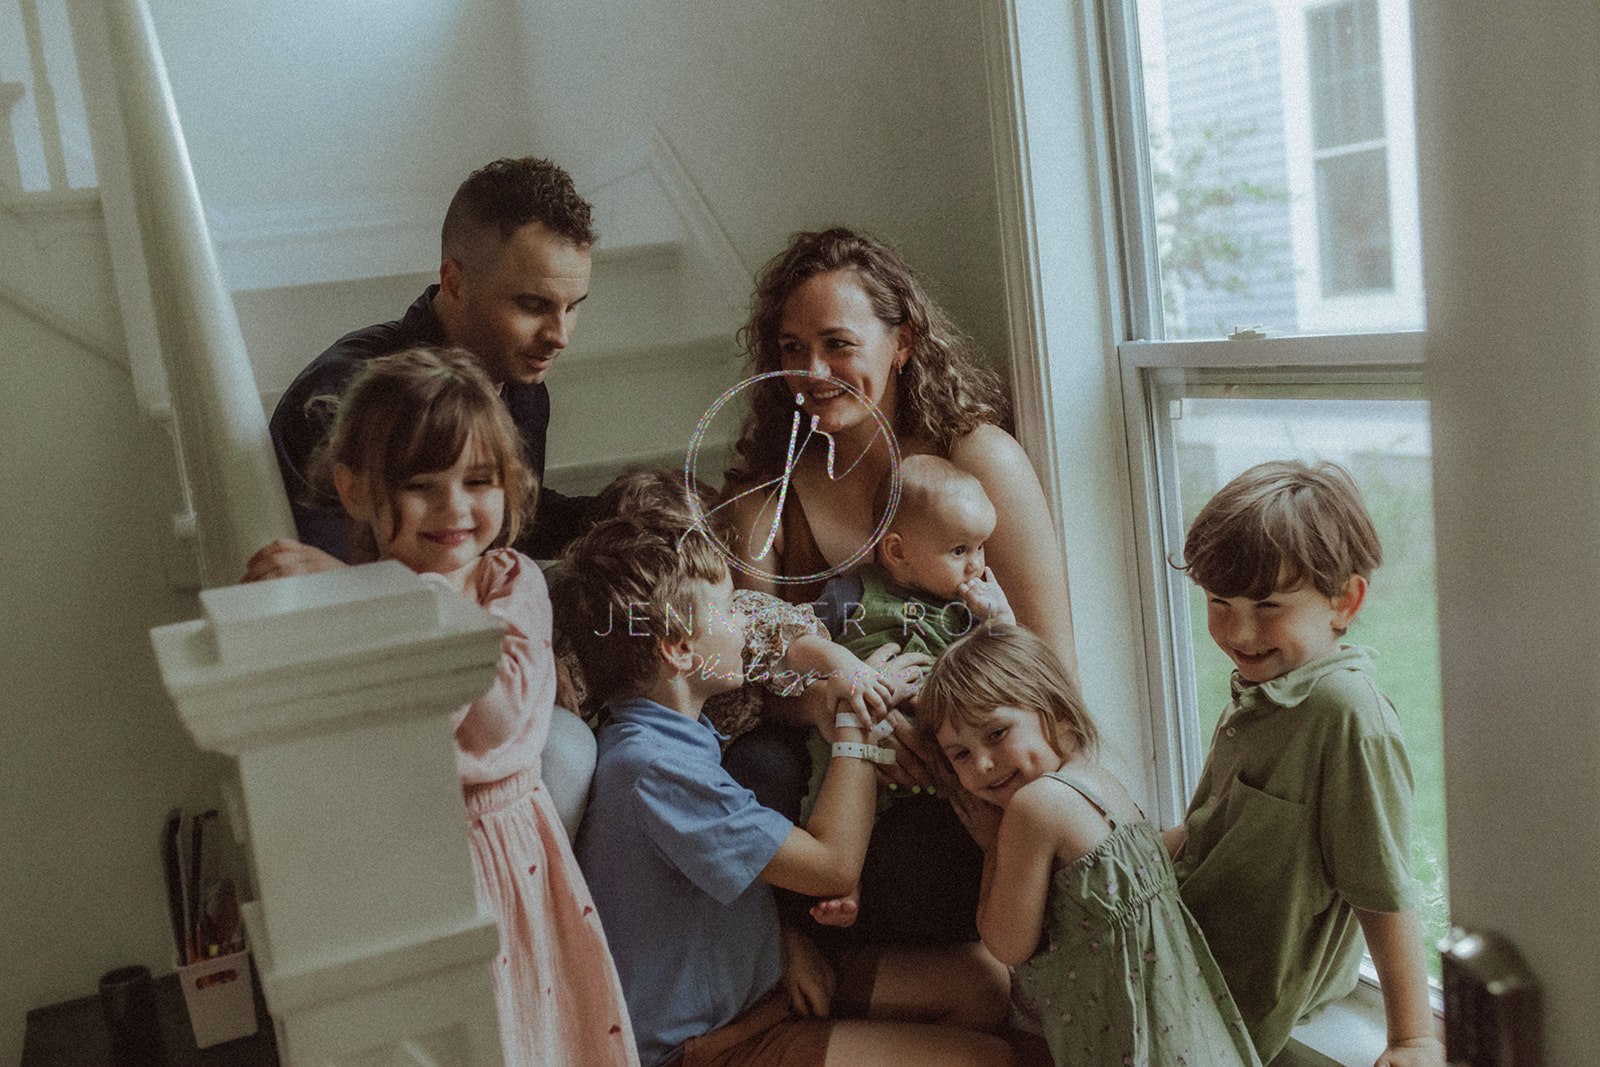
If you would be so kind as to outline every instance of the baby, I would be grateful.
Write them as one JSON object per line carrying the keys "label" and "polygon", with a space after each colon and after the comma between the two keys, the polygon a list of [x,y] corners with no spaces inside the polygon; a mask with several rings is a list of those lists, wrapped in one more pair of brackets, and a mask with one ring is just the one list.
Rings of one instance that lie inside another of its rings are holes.
{"label": "baby", "polygon": [[[904,651],[937,655],[980,621],[1015,622],[1014,615],[1004,594],[985,564],[984,545],[996,526],[997,513],[977,478],[938,456],[920,454],[907,457],[902,464],[900,494],[892,520],[876,548],[875,563],[829,581],[814,607],[836,642],[863,658],[890,641],[900,645]],[[887,478],[879,487],[874,504],[875,526],[893,503],[893,481]]]}
{"label": "baby", "polygon": [[[997,513],[978,479],[942,457],[917,453],[902,461],[899,500],[894,502],[892,478],[879,485],[874,504],[875,527],[895,502],[894,514],[876,549],[875,562],[828,582],[814,608],[836,643],[864,660],[887,644],[935,657],[981,622],[1015,623],[1015,618],[1004,593],[985,564],[984,545],[996,526]],[[846,897],[823,901],[810,910],[813,918],[827,926],[853,924],[859,907],[854,893]],[[808,816],[829,758],[819,735],[811,737],[812,775],[801,816]],[[883,734],[885,724],[876,727],[874,738]],[[889,801],[887,794],[880,798],[880,808]]]}

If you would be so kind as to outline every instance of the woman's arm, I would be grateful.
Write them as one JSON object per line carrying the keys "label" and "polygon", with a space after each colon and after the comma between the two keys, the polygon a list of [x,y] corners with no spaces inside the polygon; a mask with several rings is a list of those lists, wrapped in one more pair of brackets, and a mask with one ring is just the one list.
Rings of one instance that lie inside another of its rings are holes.
{"label": "woman's arm", "polygon": [[1073,677],[1077,676],[1077,666],[1064,565],[1059,542],[1039,479],[1021,446],[1004,429],[985,423],[952,444],[950,460],[979,479],[996,510],[999,522],[987,545],[986,562],[1008,598],[1018,623],[1039,635],[1054,648]]}

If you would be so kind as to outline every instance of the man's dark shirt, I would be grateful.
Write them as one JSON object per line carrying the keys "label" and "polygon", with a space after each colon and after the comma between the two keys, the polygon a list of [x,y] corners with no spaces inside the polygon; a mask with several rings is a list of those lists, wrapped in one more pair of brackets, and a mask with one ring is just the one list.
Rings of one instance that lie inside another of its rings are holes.
{"label": "man's dark shirt", "polygon": [[[280,399],[268,425],[300,540],[348,562],[350,557],[348,518],[331,491],[313,486],[311,464],[332,424],[333,406],[307,403],[320,396],[340,396],[367,360],[421,345],[440,346],[447,344],[442,326],[431,304],[439,286],[433,285],[413,303],[400,320],[376,325],[347,334],[305,367]],[[536,559],[550,559],[587,526],[585,517],[592,498],[570,498],[541,487],[534,523],[523,531],[515,547]],[[522,438],[528,463],[542,485],[550,406],[548,390],[543,383],[529,385],[507,382],[500,393]]]}

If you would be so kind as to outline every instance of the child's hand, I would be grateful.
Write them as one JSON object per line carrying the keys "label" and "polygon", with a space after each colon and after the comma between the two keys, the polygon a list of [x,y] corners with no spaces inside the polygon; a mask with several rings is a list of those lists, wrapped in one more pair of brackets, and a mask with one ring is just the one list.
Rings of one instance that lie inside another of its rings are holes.
{"label": "child's hand", "polygon": [[1188,831],[1186,820],[1162,832],[1161,839],[1171,858],[1175,861],[1181,853],[1187,841]]}
{"label": "child's hand", "polygon": [[280,538],[268,543],[251,556],[241,583],[245,583],[294,575],[314,573],[346,566],[343,562],[321,550],[294,540]]}
{"label": "child's hand", "polygon": [[831,1008],[831,1000],[836,988],[837,977],[833,969],[813,943],[792,927],[781,927],[783,953],[782,984],[789,998],[791,1008],[798,1017],[827,1017]]}
{"label": "child's hand", "polygon": [[1443,1042],[1434,1037],[1420,1037],[1390,1044],[1375,1063],[1374,1067],[1445,1067]]}
{"label": "child's hand", "polygon": [[1003,591],[995,579],[991,568],[985,567],[981,576],[969,579],[958,586],[958,594],[971,612],[980,620],[1014,624],[1015,616]]}
{"label": "child's hand", "polygon": [[567,665],[559,659],[555,659],[556,687],[555,704],[568,710],[582,715],[576,687]]}
{"label": "child's hand", "polygon": [[891,643],[880,647],[867,657],[866,663],[875,668],[893,685],[893,691],[888,704],[891,708],[914,699],[934,662],[934,658],[923,653],[903,653],[899,651],[899,646]]}
{"label": "child's hand", "polygon": [[[852,655],[856,666],[838,669],[819,683],[823,688],[829,716],[843,710],[853,713],[860,722],[862,729],[870,731],[873,725],[887,714],[892,706],[893,684],[877,670],[863,663]],[[828,730],[823,730],[825,736],[832,736]]]}
{"label": "child's hand", "polygon": [[821,925],[837,927],[848,927],[854,924],[859,914],[859,883],[848,895],[819,901],[808,910],[814,921]]}

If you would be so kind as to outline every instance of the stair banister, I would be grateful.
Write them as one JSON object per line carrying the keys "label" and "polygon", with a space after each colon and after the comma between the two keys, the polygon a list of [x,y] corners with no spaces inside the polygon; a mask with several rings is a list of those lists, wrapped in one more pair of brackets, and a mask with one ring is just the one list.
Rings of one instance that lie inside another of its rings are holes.
{"label": "stair banister", "polygon": [[210,587],[237,582],[252,551],[273,538],[293,536],[294,527],[270,444],[263,409],[231,297],[213,249],[149,9],[143,0],[104,0],[106,30],[137,219],[155,307],[154,321],[197,522],[203,585]]}
{"label": "stair banister", "polygon": [[233,758],[238,774],[237,830],[248,843],[258,899],[245,907],[247,928],[285,1064],[336,1067],[445,1064],[484,1067],[502,1063],[492,972],[500,949],[497,923],[478,906],[451,737],[453,712],[495,678],[503,625],[486,611],[393,561],[247,585],[232,585],[256,546],[294,532],[250,363],[210,240],[148,8],[142,0],[70,0],[74,31],[90,116],[138,401],[149,417],[172,414],[199,535],[202,618],[151,631],[162,681],[198,746]]}

